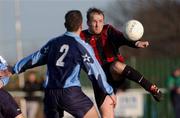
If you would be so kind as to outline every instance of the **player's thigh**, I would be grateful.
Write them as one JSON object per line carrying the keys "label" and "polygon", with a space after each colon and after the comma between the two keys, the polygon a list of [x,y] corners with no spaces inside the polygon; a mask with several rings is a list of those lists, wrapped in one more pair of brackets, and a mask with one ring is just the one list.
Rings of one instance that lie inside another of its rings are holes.
{"label": "player's thigh", "polygon": [[114,118],[114,108],[112,98],[111,100],[110,96],[107,95],[105,98],[103,103],[100,108],[100,113],[102,118]]}
{"label": "player's thigh", "polygon": [[126,66],[127,65],[119,61],[116,61],[112,63],[110,67],[110,72],[113,74],[121,74],[124,69]]}
{"label": "player's thigh", "polygon": [[[112,86],[115,93],[116,93],[116,92],[120,87],[121,89],[121,87],[125,80],[125,78],[122,74],[114,73],[110,72],[110,68],[113,63],[108,63],[102,66],[107,78],[107,82]],[[98,90],[98,85],[93,84],[94,90],[97,90],[93,92],[95,92],[95,96],[97,100],[95,100],[99,103],[100,103],[101,106],[102,102],[103,101],[104,101],[106,95],[101,95],[104,93],[100,90],[102,89]]]}
{"label": "player's thigh", "polygon": [[63,93],[64,93],[61,100],[62,106],[64,106],[64,110],[66,111],[75,117],[79,118],[83,118],[88,111],[93,107],[93,103],[83,92],[80,87],[68,87],[70,88],[66,88]]}
{"label": "player's thigh", "polygon": [[98,113],[95,107],[96,106],[92,106],[92,108],[85,114],[84,118],[98,118]]}

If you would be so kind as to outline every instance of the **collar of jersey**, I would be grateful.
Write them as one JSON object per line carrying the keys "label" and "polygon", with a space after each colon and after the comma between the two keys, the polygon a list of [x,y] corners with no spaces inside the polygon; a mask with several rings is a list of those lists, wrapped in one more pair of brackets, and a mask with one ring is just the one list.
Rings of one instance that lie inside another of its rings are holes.
{"label": "collar of jersey", "polygon": [[79,37],[77,38],[81,37],[79,35],[72,32],[68,32],[68,31],[64,34],[66,35],[74,37]]}

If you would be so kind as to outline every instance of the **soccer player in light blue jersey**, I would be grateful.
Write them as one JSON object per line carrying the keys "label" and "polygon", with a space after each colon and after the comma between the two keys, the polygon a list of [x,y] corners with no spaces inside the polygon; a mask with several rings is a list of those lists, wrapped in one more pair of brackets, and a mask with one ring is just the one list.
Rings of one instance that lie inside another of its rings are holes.
{"label": "soccer player in light blue jersey", "polygon": [[[9,77],[7,76],[2,76],[4,77],[0,77],[0,118],[24,118],[20,109],[20,108],[16,102],[10,94],[5,90],[3,88],[8,82],[9,81]],[[0,71],[7,71],[7,64],[5,60],[0,56]]]}

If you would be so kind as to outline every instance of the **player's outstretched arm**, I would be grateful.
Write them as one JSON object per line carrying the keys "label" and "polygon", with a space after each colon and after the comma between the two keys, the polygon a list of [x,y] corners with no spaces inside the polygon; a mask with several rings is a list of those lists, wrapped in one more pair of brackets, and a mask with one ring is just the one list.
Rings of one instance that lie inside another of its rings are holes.
{"label": "player's outstretched arm", "polygon": [[4,77],[5,76],[9,77],[14,74],[18,74],[27,70],[28,69],[39,66],[39,65],[43,65],[43,57],[40,53],[39,51],[36,52],[24,58],[19,61],[12,67],[9,66],[4,64],[0,63],[0,77]]}
{"label": "player's outstretched arm", "polygon": [[116,104],[116,96],[114,95],[112,87],[107,83],[107,80],[104,72],[97,60],[96,61],[95,57],[91,56],[87,53],[83,56],[81,57],[83,57],[84,69],[87,73],[89,77],[93,83],[97,83],[97,84],[102,90],[105,93],[110,96],[110,97],[112,101],[112,104],[115,108]]}
{"label": "player's outstretched arm", "polygon": [[113,94],[113,90],[112,88],[107,82],[106,76],[101,66],[98,62],[96,58],[92,48],[87,44],[85,43],[84,45],[86,46],[82,46],[80,43],[79,48],[78,46],[80,52],[82,64],[83,64],[83,68],[87,73],[92,82],[98,83],[97,84],[102,90],[104,92],[109,95],[112,95]]}
{"label": "player's outstretched arm", "polygon": [[18,74],[23,72],[27,70],[28,69],[29,69],[39,66],[43,65],[47,63],[47,56],[49,51],[49,47],[51,43],[51,40],[39,50],[32,54],[24,58],[19,61],[12,67],[11,68],[9,67],[5,70],[4,68],[4,71],[0,71],[0,77],[3,76],[11,76],[13,74]]}

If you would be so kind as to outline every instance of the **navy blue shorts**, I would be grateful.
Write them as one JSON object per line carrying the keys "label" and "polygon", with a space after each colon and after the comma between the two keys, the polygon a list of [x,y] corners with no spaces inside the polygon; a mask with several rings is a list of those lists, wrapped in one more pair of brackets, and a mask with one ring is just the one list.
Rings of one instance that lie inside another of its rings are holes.
{"label": "navy blue shorts", "polygon": [[0,116],[3,118],[14,118],[20,114],[21,114],[21,111],[17,104],[13,98],[8,92],[1,88],[0,91],[0,113],[1,111]]}
{"label": "navy blue shorts", "polygon": [[77,118],[83,118],[86,113],[92,108],[93,104],[93,103],[82,91],[80,87],[68,87],[70,88],[56,89],[50,89],[52,90],[45,89],[44,106],[45,114],[47,118],[61,118],[64,116],[63,112],[66,111],[72,115]]}

